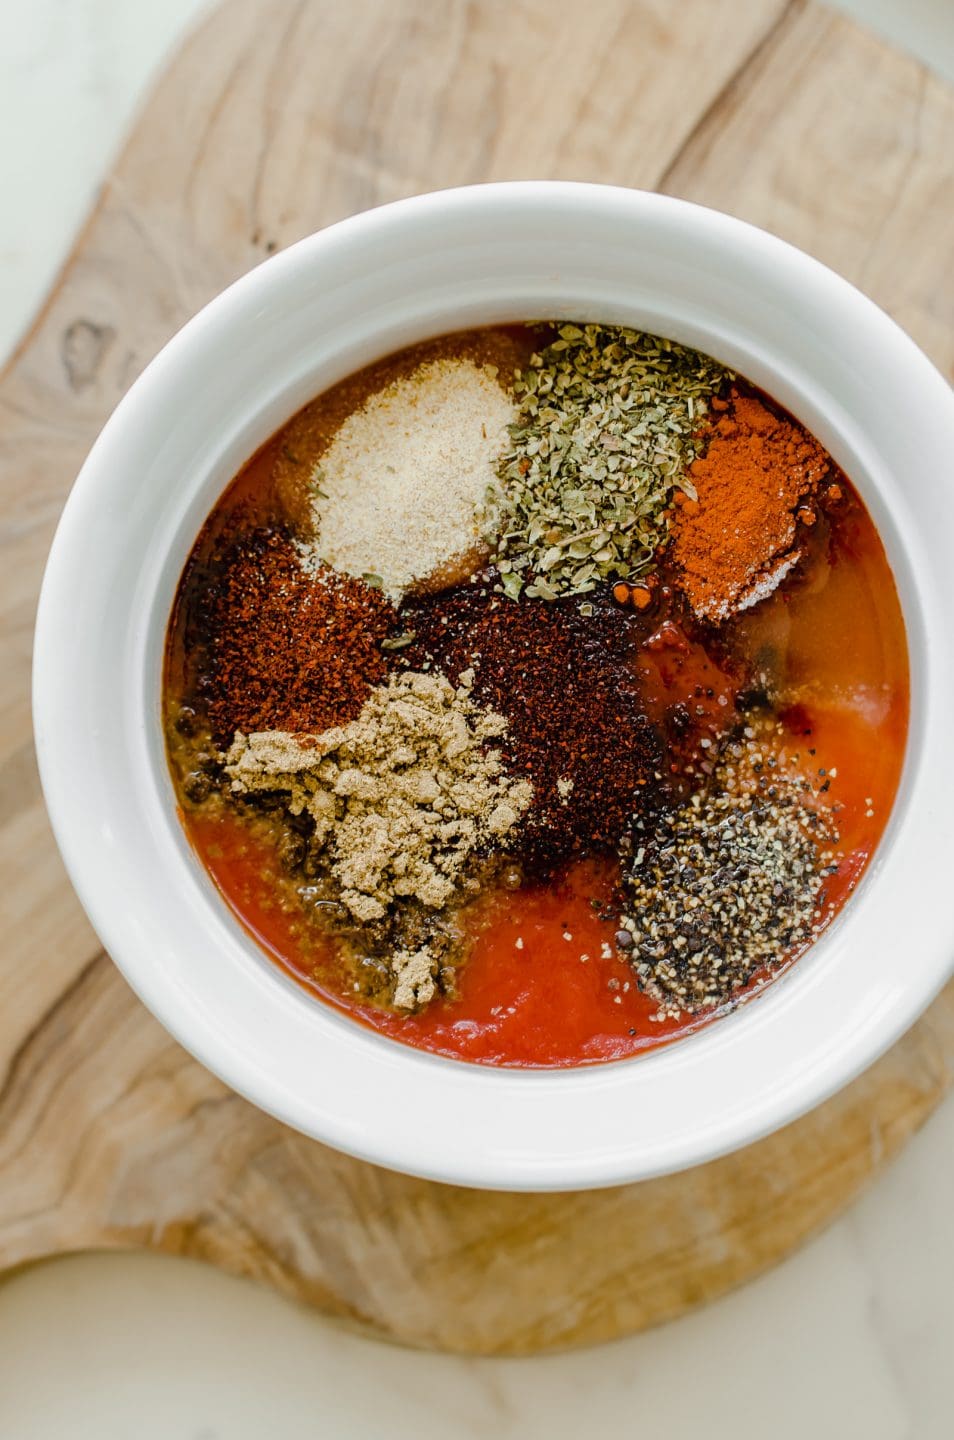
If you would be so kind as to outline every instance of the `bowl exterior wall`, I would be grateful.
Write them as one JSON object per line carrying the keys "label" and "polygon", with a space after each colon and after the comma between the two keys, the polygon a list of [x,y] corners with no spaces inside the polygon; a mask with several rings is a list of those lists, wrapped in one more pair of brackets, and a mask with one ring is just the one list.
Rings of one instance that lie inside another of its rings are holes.
{"label": "bowl exterior wall", "polygon": [[[375,1162],[436,1179],[496,1188],[573,1189],[645,1178],[702,1162],[755,1139],[805,1112],[870,1064],[920,1013],[948,976],[954,940],[945,861],[954,848],[954,782],[947,759],[946,718],[954,712],[954,682],[946,622],[954,610],[954,492],[946,481],[954,440],[954,401],[944,381],[900,329],[843,279],[781,241],[729,217],[664,197],[600,186],[520,181],[418,197],[344,221],[269,260],[216,299],[172,340],[129,391],[98,439],[69,499],[52,549],[37,620],[34,691],[37,746],[49,812],[73,882],[104,944],[140,996],[183,1045],[242,1094],[308,1135]],[[177,818],[159,724],[164,635],[180,573],[203,520],[244,460],[308,399],[368,362],[411,342],[469,326],[546,317],[604,320],[653,330],[709,352],[776,396],[818,436],[857,485],[881,530],[906,611],[912,670],[912,723],[905,773],[890,828],[852,903],[821,941],[760,999],[698,1035],[642,1059],[562,1072],[494,1070],[424,1055],[369,1032],[311,998],[279,973],[234,922],[189,848]]]}

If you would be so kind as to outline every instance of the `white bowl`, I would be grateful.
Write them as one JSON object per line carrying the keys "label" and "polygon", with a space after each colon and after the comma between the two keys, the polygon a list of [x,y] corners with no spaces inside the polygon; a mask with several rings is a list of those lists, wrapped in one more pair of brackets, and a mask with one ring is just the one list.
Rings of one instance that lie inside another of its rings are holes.
{"label": "white bowl", "polygon": [[[954,767],[951,762],[954,505],[954,397],[921,352],[883,313],[844,280],[780,240],[721,214],[651,194],[597,186],[528,182],[438,192],[362,214],[307,239],[261,265],[213,301],[168,344],[123,399],[95,445],[68,500],[49,559],[37,621],[34,686],[36,736],[45,795],[66,866],[102,942],[144,1002],[186,1048],[244,1096],[306,1134],[368,1160],[442,1181],[514,1189],[578,1189],[644,1178],[699,1163],[754,1140],[817,1104],[867,1066],[913,1022],[949,975],[954,942],[949,870],[954,848]],[[820,438],[862,493],[884,538],[905,611],[912,669],[911,728],[903,781],[889,828],[858,892],[823,939],[759,999],[697,1035],[643,1058],[558,1072],[496,1069],[433,1057],[366,1030],[290,983],[236,924],[188,846],[177,818],[159,720],[164,633],[181,570],[203,520],[241,463],[308,399],[369,361],[420,339],[469,326],[542,316],[607,320],[652,330],[712,353],[776,396]]]}

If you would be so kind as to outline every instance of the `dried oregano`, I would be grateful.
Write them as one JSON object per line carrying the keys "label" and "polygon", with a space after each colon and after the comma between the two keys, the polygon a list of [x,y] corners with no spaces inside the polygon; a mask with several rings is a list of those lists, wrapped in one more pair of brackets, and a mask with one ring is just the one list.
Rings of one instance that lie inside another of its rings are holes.
{"label": "dried oregano", "polygon": [[520,408],[517,420],[509,429],[511,447],[498,464],[497,482],[488,493],[484,528],[507,595],[547,598],[590,592],[606,578],[634,579],[646,572],[668,532],[667,512],[674,488],[696,497],[685,470],[696,456],[698,435],[709,398],[731,375],[709,357],[662,338],[614,326],[567,324],[515,379],[514,392]]}

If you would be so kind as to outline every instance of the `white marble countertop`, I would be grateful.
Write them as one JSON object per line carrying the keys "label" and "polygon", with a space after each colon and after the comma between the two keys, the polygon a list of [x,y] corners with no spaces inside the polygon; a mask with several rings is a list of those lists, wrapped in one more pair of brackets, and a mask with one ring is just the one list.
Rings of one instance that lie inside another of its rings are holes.
{"label": "white marble countertop", "polygon": [[[314,1437],[545,1436],[550,1440],[616,1431],[670,1439],[803,1440],[806,1435],[853,1440],[948,1440],[954,1432],[947,1368],[954,1338],[954,1098],[935,1115],[887,1175],[849,1214],[780,1269],[702,1312],[648,1335],[571,1356],[527,1361],[465,1360],[407,1352],[355,1339],[308,1311],[198,1265],[146,1256],[87,1256],[58,1261],[11,1277],[0,1287],[0,1440],[252,1440]],[[57,271],[136,106],[166,53],[209,0],[0,0],[0,360],[12,348]],[[950,0],[839,0],[847,8],[954,80],[954,3]]]}

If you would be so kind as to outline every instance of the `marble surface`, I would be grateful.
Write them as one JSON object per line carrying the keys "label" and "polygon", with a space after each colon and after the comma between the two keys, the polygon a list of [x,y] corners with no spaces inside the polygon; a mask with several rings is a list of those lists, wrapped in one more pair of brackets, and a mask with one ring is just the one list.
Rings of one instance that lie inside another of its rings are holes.
{"label": "marble surface", "polygon": [[700,1313],[643,1336],[564,1356],[522,1361],[486,1361],[414,1353],[357,1339],[296,1305],[188,1262],[149,1257],[91,1256],[53,1262],[10,1279],[0,1293],[0,1435],[18,1440],[260,1440],[265,1434],[282,1440],[458,1437],[572,1437],[618,1433],[686,1440],[706,1434],[716,1440],[802,1440],[807,1435],[848,1440],[948,1440],[952,1432],[947,1361],[954,1332],[954,1227],[950,1221],[954,1174],[954,1104],[937,1113],[896,1165],[850,1214],[782,1267]]}
{"label": "marble surface", "polygon": [[[551,1440],[625,1427],[626,1433],[741,1440],[864,1436],[866,1440],[946,1440],[953,1432],[946,1360],[954,1342],[954,1098],[936,1114],[889,1173],[845,1218],[778,1270],[697,1315],[645,1336],[570,1356],[530,1361],[474,1361],[410,1353],[358,1340],[294,1304],[196,1265],[146,1256],[87,1256],[61,1260],[8,1278],[0,1289],[0,1438],[14,1440],[251,1440],[308,1437],[546,1436]],[[151,77],[207,0],[0,0],[0,359],[11,350],[53,278]],[[954,3],[950,0],[843,0],[841,5],[954,80]]]}

